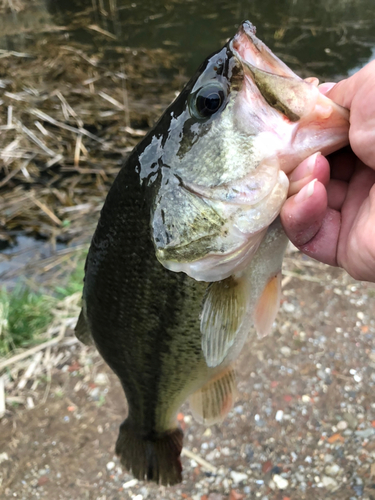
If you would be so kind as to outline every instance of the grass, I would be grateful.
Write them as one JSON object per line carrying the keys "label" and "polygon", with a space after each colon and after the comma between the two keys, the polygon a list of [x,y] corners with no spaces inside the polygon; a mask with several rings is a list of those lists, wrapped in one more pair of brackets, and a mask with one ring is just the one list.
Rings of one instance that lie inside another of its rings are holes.
{"label": "grass", "polygon": [[24,347],[33,343],[37,335],[43,332],[53,318],[51,310],[54,300],[52,297],[34,292],[27,287],[22,287],[18,286],[11,293],[1,289],[0,296],[0,355],[5,355],[19,347]]}
{"label": "grass", "polygon": [[7,355],[14,350],[18,348],[23,348],[34,345],[42,341],[41,336],[52,322],[54,317],[53,310],[61,300],[82,290],[84,271],[85,254],[81,253],[74,259],[73,264],[68,267],[73,270],[70,274],[66,274],[61,285],[57,286],[50,285],[48,290],[42,291],[36,291],[27,286],[18,285],[11,291],[0,289],[0,357]]}

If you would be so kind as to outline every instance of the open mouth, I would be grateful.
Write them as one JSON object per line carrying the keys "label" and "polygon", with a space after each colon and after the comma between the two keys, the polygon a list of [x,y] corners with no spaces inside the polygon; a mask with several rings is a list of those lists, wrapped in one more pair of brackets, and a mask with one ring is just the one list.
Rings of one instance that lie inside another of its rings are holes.
{"label": "open mouth", "polygon": [[242,24],[237,33],[231,41],[230,44],[230,48],[234,54],[243,64],[252,66],[261,70],[277,75],[302,80],[284,63],[260,40],[255,35],[256,31],[255,27],[248,21],[242,22]]}
{"label": "open mouth", "polygon": [[[289,152],[281,151],[279,157],[283,170],[288,173],[301,161],[314,152],[320,151],[324,156],[348,144],[349,118],[349,111],[333,102],[319,91],[317,79],[313,78],[302,79],[297,75],[262,43],[255,35],[255,29],[251,23],[244,22],[230,43],[230,48],[243,67],[245,76],[245,84],[249,89],[248,94],[252,93],[256,98],[252,97],[252,113],[257,116],[261,116],[265,129],[273,124],[273,129],[279,133],[281,141],[290,145]],[[274,121],[274,112],[279,112],[282,120]]]}

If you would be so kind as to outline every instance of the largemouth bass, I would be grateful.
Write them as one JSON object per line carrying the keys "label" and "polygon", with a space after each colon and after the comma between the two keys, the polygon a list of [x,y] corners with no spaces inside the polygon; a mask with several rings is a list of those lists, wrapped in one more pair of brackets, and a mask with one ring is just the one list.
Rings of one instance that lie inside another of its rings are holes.
{"label": "largemouth bass", "polygon": [[77,336],[87,343],[91,337],[105,360],[120,379],[128,402],[128,418],[121,424],[116,450],[124,466],[138,478],[171,485],[181,481],[180,456],[183,434],[176,424],[176,415],[181,404],[189,397],[193,415],[207,425],[222,420],[233,405],[236,388],[233,365],[251,331],[264,336],[270,331],[279,306],[281,265],[287,240],[277,217],[288,192],[287,174],[307,156],[317,151],[327,154],[348,143],[348,113],[320,93],[315,79],[301,80],[255,36],[255,27],[245,21],[234,37],[219,51],[207,59],[153,128],[131,154],[110,189],[87,257],[82,310],[76,330]]}

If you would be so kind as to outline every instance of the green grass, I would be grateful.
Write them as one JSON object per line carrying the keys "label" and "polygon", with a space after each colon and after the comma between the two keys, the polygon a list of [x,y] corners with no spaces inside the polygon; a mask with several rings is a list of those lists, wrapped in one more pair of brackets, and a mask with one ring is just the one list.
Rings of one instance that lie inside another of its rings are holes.
{"label": "green grass", "polygon": [[54,291],[58,298],[62,299],[75,293],[81,292],[83,287],[84,269],[84,265],[86,257],[86,252],[79,255],[74,264],[73,269],[65,281],[62,285],[56,286]]}
{"label": "green grass", "polygon": [[78,292],[82,291],[84,271],[85,253],[76,256],[63,271],[64,277],[58,286],[50,284],[47,290],[35,291],[28,286],[18,285],[11,292],[0,288],[0,357],[5,356],[15,349],[34,345],[41,342],[40,335],[46,331],[53,319],[52,309],[63,299]]}
{"label": "green grass", "polygon": [[44,331],[53,318],[51,311],[54,301],[52,297],[34,292],[27,287],[22,288],[18,286],[11,293],[4,290],[0,290],[0,355],[6,355],[14,349],[20,347],[24,347],[33,343],[36,336]]}

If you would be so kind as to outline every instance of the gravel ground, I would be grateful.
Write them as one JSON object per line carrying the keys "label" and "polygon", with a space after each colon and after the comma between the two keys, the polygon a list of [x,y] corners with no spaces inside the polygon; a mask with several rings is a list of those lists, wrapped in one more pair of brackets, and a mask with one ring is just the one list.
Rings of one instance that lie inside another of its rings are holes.
{"label": "gravel ground", "polygon": [[207,428],[195,423],[186,404],[178,416],[185,433],[185,449],[183,453],[184,479],[182,485],[166,488],[137,481],[121,467],[113,452],[118,426],[124,418],[126,408],[119,383],[95,351],[78,344],[52,348],[52,354],[61,358],[51,370],[51,382],[45,375],[29,381],[23,389],[17,389],[18,380],[7,382],[8,411],[0,422],[0,498],[39,499],[141,500],[148,499],[224,500],[258,499],[262,500],[329,499],[375,499],[375,403],[372,395],[375,382],[375,321],[372,314],[375,303],[375,284],[355,282],[340,270],[320,265],[291,250],[285,260],[284,292],[281,310],[273,334],[264,340],[250,339],[238,363],[239,395],[234,408],[222,424]]}

